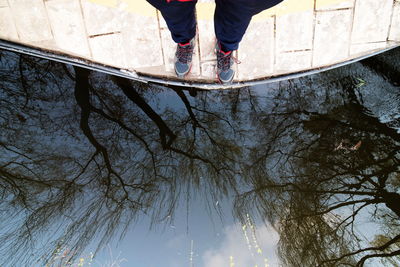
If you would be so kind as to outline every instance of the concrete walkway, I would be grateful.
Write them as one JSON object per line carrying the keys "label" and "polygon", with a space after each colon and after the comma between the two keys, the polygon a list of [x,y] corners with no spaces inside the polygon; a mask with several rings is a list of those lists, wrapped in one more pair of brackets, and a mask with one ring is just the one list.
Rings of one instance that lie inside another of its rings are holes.
{"label": "concrete walkway", "polygon": [[[172,40],[162,16],[144,0],[0,0],[0,39],[6,40],[86,59],[90,61],[132,71],[141,75],[172,79],[176,79],[173,70],[173,61],[176,45]],[[241,62],[237,67],[236,81],[246,81],[318,68],[341,62],[382,49],[400,44],[400,0],[286,0],[279,5],[254,17],[236,55]],[[191,74],[184,79],[188,81],[211,83],[215,82],[215,68],[216,62],[214,51],[215,40],[212,17],[215,6],[214,2],[209,0],[200,0],[197,6],[198,26],[197,47]]]}

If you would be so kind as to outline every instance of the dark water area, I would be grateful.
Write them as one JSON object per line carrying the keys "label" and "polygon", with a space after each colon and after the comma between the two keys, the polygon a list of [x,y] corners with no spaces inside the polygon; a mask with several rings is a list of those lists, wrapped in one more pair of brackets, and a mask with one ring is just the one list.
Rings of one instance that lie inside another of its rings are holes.
{"label": "dark water area", "polygon": [[45,60],[0,50],[0,213],[0,266],[71,266],[188,267],[361,266],[400,266],[400,48],[369,59],[319,74],[277,83],[231,90],[201,91],[139,83]]}

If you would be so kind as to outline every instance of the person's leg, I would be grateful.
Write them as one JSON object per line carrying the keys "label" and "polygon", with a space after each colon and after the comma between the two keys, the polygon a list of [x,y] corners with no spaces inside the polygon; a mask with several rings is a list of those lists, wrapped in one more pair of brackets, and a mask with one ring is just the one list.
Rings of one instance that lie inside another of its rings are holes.
{"label": "person's leg", "polygon": [[175,55],[174,69],[178,77],[182,78],[190,72],[192,64],[192,57],[194,49],[194,38],[196,34],[196,29],[195,6],[198,0],[188,1],[172,1],[168,3],[166,0],[146,0],[152,5],[159,10],[164,18],[171,33],[172,39],[177,43],[177,47]]}
{"label": "person's leg", "polygon": [[252,16],[279,3],[284,0],[216,0],[216,8],[214,16],[214,25],[217,42],[216,52],[217,56],[217,75],[220,82],[225,83],[229,83],[233,80],[235,73],[232,67],[234,62],[232,58],[232,51],[237,50],[240,42],[244,35],[251,20]]}
{"label": "person's leg", "polygon": [[223,51],[230,51],[237,50],[240,42],[244,35],[251,20],[252,16],[283,1],[284,0],[216,0],[216,8],[214,16],[214,21],[215,33]]}
{"label": "person's leg", "polygon": [[188,43],[195,36],[196,32],[196,28],[195,7],[197,1],[189,1],[183,2],[177,1],[173,1],[169,3],[165,0],[146,0],[158,10],[159,10],[164,18],[171,33],[172,39],[177,43]]}

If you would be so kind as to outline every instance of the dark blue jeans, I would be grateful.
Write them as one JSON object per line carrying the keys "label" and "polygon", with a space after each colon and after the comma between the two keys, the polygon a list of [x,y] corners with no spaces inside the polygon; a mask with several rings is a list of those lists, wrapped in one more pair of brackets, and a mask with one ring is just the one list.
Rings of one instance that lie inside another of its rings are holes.
{"label": "dark blue jeans", "polygon": [[[216,4],[216,8],[214,16],[214,25],[216,37],[220,43],[224,51],[228,51],[237,50],[240,42],[251,20],[252,16],[283,1],[284,0],[215,0]],[[146,0],[152,5],[160,11],[166,22],[171,33],[173,40],[177,43],[185,43],[191,40],[196,35],[196,29],[195,6],[197,1],[182,2],[174,1],[167,3],[166,0]]]}

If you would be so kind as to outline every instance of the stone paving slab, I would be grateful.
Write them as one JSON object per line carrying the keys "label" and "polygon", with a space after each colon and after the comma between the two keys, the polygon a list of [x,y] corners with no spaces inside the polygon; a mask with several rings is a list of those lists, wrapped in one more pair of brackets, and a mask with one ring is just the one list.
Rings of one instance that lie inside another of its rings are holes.
{"label": "stone paving slab", "polygon": [[[125,18],[121,28],[124,49],[127,60],[127,67],[131,69],[154,66],[159,66],[164,65],[161,40],[160,39],[159,26],[158,21],[149,17],[137,17],[129,13]],[[155,17],[157,12],[154,9]],[[145,25],[145,31],[142,25]],[[149,53],[150,49],[152,53]]]}
{"label": "stone paving slab", "polygon": [[176,45],[172,40],[171,34],[164,20],[159,12],[157,10],[160,30],[161,43],[163,48],[163,54],[165,71],[173,74],[174,70],[173,66],[174,58],[176,47]]}
{"label": "stone paving slab", "polygon": [[92,54],[93,59],[98,62],[111,66],[123,68],[127,68],[127,59],[123,48],[122,39],[122,34],[118,33],[116,34],[102,35],[94,37],[89,39],[89,43],[91,48]]}
{"label": "stone paving slab", "polygon": [[321,12],[317,13],[316,18],[313,55],[313,66],[315,67],[327,65],[345,60],[349,55],[349,51],[351,28],[352,10],[333,10],[335,11]]}
{"label": "stone paving slab", "polygon": [[79,0],[53,0],[51,1],[46,1],[45,4],[47,11],[50,24],[52,28],[53,37],[57,46],[61,49],[70,53],[85,57],[90,57],[91,55],[89,48],[86,31],[81,13]]}
{"label": "stone paving slab", "polygon": [[389,46],[387,42],[377,42],[375,43],[356,44],[352,44],[350,47],[350,54],[353,55],[359,55],[369,51],[373,51],[379,49],[383,49]]}
{"label": "stone paving slab", "polygon": [[396,41],[400,41],[400,0],[399,0],[397,1],[396,1],[393,9],[391,25],[389,36],[389,40]]}
{"label": "stone paving slab", "polygon": [[[87,60],[151,76],[177,80],[173,68],[176,45],[172,40],[164,20],[160,14],[144,0],[0,0],[0,39],[7,40],[80,57]],[[246,81],[307,70],[327,66],[359,56],[400,43],[400,0],[286,0],[273,8],[262,12],[254,17],[235,55],[242,63],[235,66],[237,73],[234,81]],[[198,31],[196,37],[196,46],[191,74],[181,81],[216,82],[215,38],[213,20],[215,5],[214,0],[199,0],[197,7]]]}
{"label": "stone paving slab", "polygon": [[8,4],[7,0],[0,0],[0,7],[8,7]]}
{"label": "stone paving slab", "polygon": [[360,1],[356,1],[354,13],[354,17],[352,39],[351,38],[352,43],[378,42],[387,40],[391,19],[393,8],[393,0],[364,0]]}
{"label": "stone paving slab", "polygon": [[238,64],[238,72],[237,76],[238,80],[259,78],[266,75],[273,75],[274,51],[274,18],[270,18],[261,22],[254,21],[250,23],[249,27],[240,45],[238,52],[240,64]]}
{"label": "stone paving slab", "polygon": [[313,10],[303,12],[299,13],[289,14],[283,15],[276,18],[276,42],[277,52],[285,52],[299,50],[308,50],[312,49],[313,42],[314,20],[314,14]]}
{"label": "stone paving slab", "polygon": [[11,9],[7,6],[3,7],[0,7],[0,31],[2,38],[6,39],[7,40],[13,40],[18,41],[19,39],[16,27],[11,13]]}
{"label": "stone paving slab", "polygon": [[[215,50],[213,46],[208,44],[216,43],[216,38],[214,32],[214,24],[213,20],[199,20],[198,23],[198,33],[201,41],[200,48],[200,60],[204,62],[204,61],[213,60],[215,59]],[[210,12],[214,12],[210,5]]]}
{"label": "stone paving slab", "polygon": [[300,69],[309,69],[311,68],[312,60],[312,51],[310,50],[308,51],[286,52],[281,53],[277,54],[274,68],[275,72],[280,73],[294,72],[299,70]]}
{"label": "stone paving slab", "polygon": [[116,8],[111,8],[107,6],[100,5],[89,1],[81,1],[82,5],[82,12],[84,17],[87,33],[90,36],[110,33],[111,32],[117,32],[121,30],[121,21],[123,21],[126,16],[126,12],[122,12]]}
{"label": "stone paving slab", "polygon": [[316,10],[318,11],[335,10],[340,9],[344,9],[353,8],[355,3],[355,0],[348,0],[330,4],[331,3],[327,4],[326,1],[322,0],[316,0]]}
{"label": "stone paving slab", "polygon": [[42,0],[9,0],[10,7],[19,36],[20,40],[25,43],[35,42],[37,41],[48,40],[53,38],[45,7]]}

